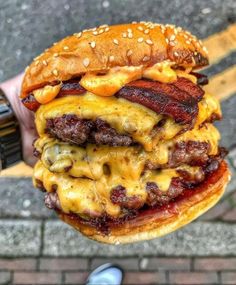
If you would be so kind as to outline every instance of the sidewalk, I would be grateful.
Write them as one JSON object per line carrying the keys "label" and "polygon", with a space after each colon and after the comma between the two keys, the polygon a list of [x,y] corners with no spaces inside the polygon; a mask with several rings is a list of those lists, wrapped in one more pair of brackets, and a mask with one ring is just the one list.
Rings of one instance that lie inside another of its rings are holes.
{"label": "sidewalk", "polygon": [[21,284],[83,284],[89,272],[97,266],[104,263],[113,261],[125,268],[125,275],[124,284],[182,284],[207,284],[235,284],[236,276],[236,258],[185,258],[181,257],[177,258],[170,257],[150,258],[146,257],[144,258],[134,257],[132,258],[118,258],[120,259],[96,258],[92,259],[86,258],[37,258],[5,259],[0,259],[0,284]]}

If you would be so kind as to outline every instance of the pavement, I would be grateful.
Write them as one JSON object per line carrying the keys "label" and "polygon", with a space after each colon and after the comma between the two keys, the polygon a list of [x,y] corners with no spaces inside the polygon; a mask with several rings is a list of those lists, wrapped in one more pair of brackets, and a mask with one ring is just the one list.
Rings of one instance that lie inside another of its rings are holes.
{"label": "pavement", "polygon": [[[220,203],[196,221],[186,227],[160,239],[127,245],[103,245],[89,240],[58,220],[55,214],[44,206],[42,193],[34,189],[30,178],[17,177],[0,177],[0,284],[84,284],[86,277],[90,271],[100,264],[111,261],[119,264],[126,270],[125,284],[236,284],[236,126],[236,93],[232,93],[230,97],[222,102],[224,120],[216,124],[222,135],[222,144],[230,150],[228,161],[232,174],[232,180]],[[149,0],[103,1],[98,0],[82,1],[51,0],[37,1],[8,0],[0,2],[0,82],[22,71],[33,58],[54,42],[67,35],[95,25],[145,20],[167,23],[174,23],[189,29],[199,37],[204,38],[221,31],[236,21],[236,1],[232,0],[186,1],[188,0],[166,1]],[[236,64],[236,53],[235,51],[204,71],[211,77]]]}

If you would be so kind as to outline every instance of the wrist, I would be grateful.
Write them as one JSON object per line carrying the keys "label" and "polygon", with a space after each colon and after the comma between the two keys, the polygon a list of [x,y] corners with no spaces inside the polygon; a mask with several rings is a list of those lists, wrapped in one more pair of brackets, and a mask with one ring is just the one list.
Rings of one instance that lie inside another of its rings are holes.
{"label": "wrist", "polygon": [[21,138],[19,126],[16,118],[7,96],[4,91],[0,88],[0,164],[0,168],[6,168],[11,165],[21,160],[22,159],[21,142]]}

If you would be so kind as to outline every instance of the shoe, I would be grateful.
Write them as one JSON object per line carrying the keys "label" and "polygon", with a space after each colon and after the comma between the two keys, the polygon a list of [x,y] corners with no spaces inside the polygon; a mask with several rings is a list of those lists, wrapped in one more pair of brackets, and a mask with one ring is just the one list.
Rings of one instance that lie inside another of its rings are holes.
{"label": "shoe", "polygon": [[113,264],[108,263],[103,265],[102,265],[95,269],[88,277],[87,282],[86,280],[86,285],[121,285],[123,278],[124,274],[123,269],[118,266]]}

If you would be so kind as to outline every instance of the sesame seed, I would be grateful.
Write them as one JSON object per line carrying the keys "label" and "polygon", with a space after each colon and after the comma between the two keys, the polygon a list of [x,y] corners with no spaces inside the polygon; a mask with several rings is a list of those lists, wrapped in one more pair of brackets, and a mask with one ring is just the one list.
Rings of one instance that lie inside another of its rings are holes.
{"label": "sesame seed", "polygon": [[186,44],[190,44],[192,43],[188,40],[187,39]]}
{"label": "sesame seed", "polygon": [[132,30],[131,29],[127,29],[128,33],[132,33]]}
{"label": "sesame seed", "polygon": [[184,34],[184,38],[187,39],[188,39],[188,35]]}
{"label": "sesame seed", "polygon": [[53,75],[58,76],[58,70],[55,69],[52,71]]}
{"label": "sesame seed", "polygon": [[35,63],[35,65],[38,65],[39,64],[39,60],[36,60]]}
{"label": "sesame seed", "polygon": [[109,61],[112,62],[113,62],[115,58],[112,54],[110,57],[109,55]]}
{"label": "sesame seed", "polygon": [[89,67],[87,66],[91,63],[90,62],[89,58],[84,58],[83,60],[83,64],[85,67]]}
{"label": "sesame seed", "polygon": [[93,35],[98,35],[98,33],[99,32],[95,31],[94,30]]}
{"label": "sesame seed", "polygon": [[111,55],[109,58],[109,61],[112,62],[115,60],[115,57]]}
{"label": "sesame seed", "polygon": [[145,29],[147,30],[144,30],[144,34],[148,34],[149,33],[149,29]]}
{"label": "sesame seed", "polygon": [[148,56],[144,56],[143,59],[143,61],[147,61],[150,60],[150,57]]}
{"label": "sesame seed", "polygon": [[174,55],[176,56],[180,56],[179,55],[177,51],[174,51]]}
{"label": "sesame seed", "polygon": [[194,54],[196,57],[198,54],[198,52],[195,51]]}
{"label": "sesame seed", "polygon": [[101,24],[100,28],[105,28],[109,26],[106,24],[102,25]]}
{"label": "sesame seed", "polygon": [[137,21],[132,21],[132,24],[137,24]]}
{"label": "sesame seed", "polygon": [[141,31],[143,31],[144,30],[142,26],[138,26],[138,28],[137,29]]}
{"label": "sesame seed", "polygon": [[130,40],[133,36],[133,34],[132,33],[128,33],[128,38],[130,38]]}
{"label": "sesame seed", "polygon": [[95,40],[94,42],[93,40],[90,44],[91,48],[95,48],[96,44]]}
{"label": "sesame seed", "polygon": [[49,49],[47,49],[49,48],[45,49],[45,52],[48,52]]}
{"label": "sesame seed", "polygon": [[176,28],[174,28],[174,33],[176,36],[178,32]]}
{"label": "sesame seed", "polygon": [[69,50],[69,47],[68,46],[64,46],[63,49],[65,50]]}
{"label": "sesame seed", "polygon": [[170,39],[166,38],[166,43],[169,44],[169,40]]}
{"label": "sesame seed", "polygon": [[40,55],[36,57],[32,60],[34,61],[38,60],[40,57]]}
{"label": "sesame seed", "polygon": [[108,32],[109,31],[109,27],[106,27],[105,30],[105,32]]}
{"label": "sesame seed", "polygon": [[82,32],[77,33],[73,34],[78,38],[80,38],[82,34]]}
{"label": "sesame seed", "polygon": [[101,29],[101,31],[100,29],[98,33],[101,34],[104,32],[104,29]]}
{"label": "sesame seed", "polygon": [[117,39],[113,39],[113,43],[117,45],[119,44],[118,40]]}
{"label": "sesame seed", "polygon": [[42,61],[45,66],[47,66],[47,62],[48,61],[44,60]]}
{"label": "sesame seed", "polygon": [[168,40],[173,41],[174,41],[176,37],[175,35],[171,35],[170,39]]}
{"label": "sesame seed", "polygon": [[122,33],[122,37],[125,38],[127,38],[127,33]]}
{"label": "sesame seed", "polygon": [[127,52],[127,56],[131,56],[133,53],[133,51],[132,50],[128,50]]}
{"label": "sesame seed", "polygon": [[27,72],[29,68],[29,67],[28,65],[25,69],[25,72]]}
{"label": "sesame seed", "polygon": [[175,46],[176,44],[176,42],[174,41],[170,41],[169,45],[170,43],[170,46]]}
{"label": "sesame seed", "polygon": [[141,37],[139,38],[138,39],[138,43],[144,42],[142,41],[145,40]]}
{"label": "sesame seed", "polygon": [[147,39],[146,42],[148,45],[153,45],[153,42],[149,39]]}
{"label": "sesame seed", "polygon": [[58,57],[59,54],[58,53],[54,53],[53,55],[54,57]]}
{"label": "sesame seed", "polygon": [[97,29],[97,27],[95,27],[91,30],[94,31],[98,30]]}

